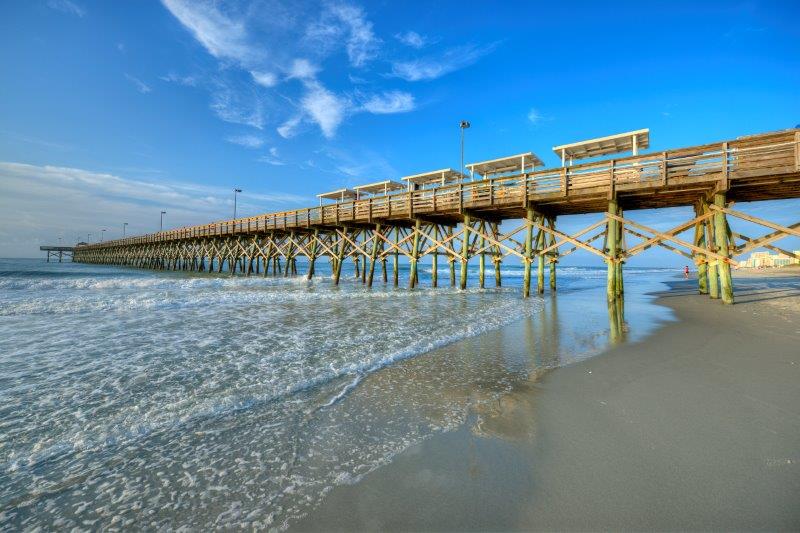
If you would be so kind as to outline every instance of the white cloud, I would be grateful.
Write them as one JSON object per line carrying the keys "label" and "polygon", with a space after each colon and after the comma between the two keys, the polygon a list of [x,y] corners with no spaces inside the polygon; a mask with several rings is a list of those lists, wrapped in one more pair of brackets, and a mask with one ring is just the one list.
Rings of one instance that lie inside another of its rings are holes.
{"label": "white cloud", "polygon": [[307,162],[308,165],[319,170],[326,171],[336,174],[343,174],[354,179],[342,184],[347,186],[354,185],[356,180],[368,179],[375,179],[379,176],[395,176],[399,173],[383,156],[368,149],[360,149],[352,152],[329,146],[322,149],[319,154],[330,160],[328,164],[318,165],[311,161]]}
{"label": "white cloud", "polygon": [[288,72],[288,79],[298,79],[303,80],[315,78],[317,73],[319,72],[319,68],[306,59],[300,58],[294,60]]}
{"label": "white cloud", "polygon": [[531,108],[527,115],[528,120],[532,123],[535,124],[539,123],[543,118],[543,117],[540,112],[536,109],[535,108]]}
{"label": "white cloud", "polygon": [[226,138],[227,142],[248,148],[253,148],[251,149],[259,148],[264,145],[264,140],[258,136],[252,135],[241,135],[237,136],[233,136]]}
{"label": "white cloud", "polygon": [[86,9],[70,0],[48,0],[47,5],[49,8],[69,14],[77,16],[82,18],[86,13]]}
{"label": "white cloud", "polygon": [[275,86],[278,82],[278,78],[275,74],[271,72],[267,72],[251,71],[250,73],[253,78],[255,82],[264,87],[270,88]]}
{"label": "white cloud", "polygon": [[139,79],[126,73],[124,75],[126,79],[128,79],[136,88],[140,93],[145,94],[149,93],[153,90],[149,86]]}
{"label": "white cloud", "polygon": [[282,138],[289,139],[293,137],[297,134],[297,130],[303,118],[299,115],[295,115],[297,116],[292,117],[286,121],[280,126],[276,129],[279,134]]}
{"label": "white cloud", "polygon": [[221,120],[232,123],[246,125],[258,129],[263,129],[265,123],[263,106],[257,95],[247,93],[218,80],[212,98],[210,107]]}
{"label": "white cloud", "polygon": [[219,59],[232,60],[245,67],[254,66],[265,57],[264,51],[251,43],[244,22],[233,18],[221,12],[218,8],[218,4],[203,0],[188,1],[184,0],[162,0],[163,5],[177,18],[180,23],[190,31],[197,41],[201,43],[211,55]]}
{"label": "white cloud", "polygon": [[[129,222],[128,234],[138,234],[158,230],[158,212],[162,209],[166,210],[169,227],[192,224],[198,224],[229,217],[232,205],[229,188],[160,180],[156,182],[124,178],[113,174],[66,167],[33,165],[11,162],[0,162],[0,257],[39,257],[38,245],[55,243],[60,235],[67,244],[86,237],[87,232],[98,233],[101,228],[107,228],[106,238],[117,238],[121,232],[122,222]],[[249,192],[241,199],[242,213],[257,213],[311,205],[313,199],[286,193],[267,193]]]}
{"label": "white cloud", "polygon": [[258,161],[267,163],[272,165],[279,166],[286,165],[280,158],[278,150],[276,147],[271,147],[269,150],[269,155],[265,155],[259,158]]}
{"label": "white cloud", "polygon": [[340,2],[331,2],[326,5],[321,14],[319,20],[309,25],[306,31],[306,37],[320,46],[323,52],[327,52],[338,47],[344,38],[349,61],[352,66],[361,67],[377,56],[381,40],[375,36],[372,23],[366,19],[366,15],[360,7],[351,4]]}
{"label": "white cloud", "polygon": [[301,101],[301,106],[311,120],[317,124],[326,138],[332,138],[335,134],[339,126],[344,119],[348,105],[347,101],[328,90],[322,84],[315,80],[309,80],[305,82],[307,90]]}
{"label": "white cloud", "polygon": [[433,55],[406,61],[395,62],[392,66],[392,74],[407,81],[432,80],[452,72],[471,65],[484,56],[492,52],[496,48],[497,42],[485,46],[469,45],[452,48],[439,55]]}
{"label": "white cloud", "polygon": [[404,33],[396,34],[395,37],[397,39],[402,43],[413,48],[420,49],[424,47],[428,42],[427,38],[414,31],[409,31]]}
{"label": "white cloud", "polygon": [[173,72],[171,72],[166,75],[160,77],[161,80],[172,83],[176,83],[180,85],[189,86],[193,87],[197,85],[197,79],[192,76],[182,76],[177,74]]}
{"label": "white cloud", "polygon": [[378,95],[374,95],[365,102],[362,107],[365,111],[375,114],[386,114],[407,112],[413,110],[415,107],[414,97],[409,93],[398,91],[389,91]]}

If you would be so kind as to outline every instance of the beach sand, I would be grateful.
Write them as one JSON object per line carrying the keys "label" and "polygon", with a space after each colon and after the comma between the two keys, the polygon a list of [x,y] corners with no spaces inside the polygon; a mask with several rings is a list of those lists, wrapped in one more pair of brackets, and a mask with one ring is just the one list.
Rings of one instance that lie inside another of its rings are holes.
{"label": "beach sand", "polygon": [[[391,463],[372,472],[356,483],[334,487],[318,508],[292,527],[296,530],[737,530],[800,529],[800,277],[745,275],[735,274],[737,305],[727,306],[695,293],[695,281],[670,281],[670,290],[660,293],[655,303],[670,308],[676,317],[643,340],[622,343],[600,355],[553,370],[537,372],[491,402],[476,401],[465,423],[455,430],[436,435],[398,455]],[[524,324],[475,341],[485,355],[498,350],[514,359],[530,345],[524,337]],[[478,383],[473,390],[459,392],[479,398],[483,394]],[[628,321],[636,321],[636,307],[625,309]],[[410,360],[387,373],[422,363]]]}

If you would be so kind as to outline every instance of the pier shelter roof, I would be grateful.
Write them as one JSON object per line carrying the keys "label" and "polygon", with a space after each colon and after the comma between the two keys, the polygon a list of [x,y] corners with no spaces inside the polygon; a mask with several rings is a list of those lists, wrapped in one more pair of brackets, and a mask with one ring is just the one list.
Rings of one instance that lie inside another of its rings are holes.
{"label": "pier shelter roof", "polygon": [[463,174],[450,168],[449,168],[412,175],[401,178],[402,180],[407,182],[410,190],[413,185],[422,186],[432,184],[438,184],[443,185],[447,183],[461,181],[465,178]]}
{"label": "pier shelter roof", "polygon": [[562,166],[567,161],[583,159],[631,151],[634,155],[638,155],[638,149],[645,149],[649,147],[649,128],[637,130],[558,146],[553,147],[553,151],[562,158]]}
{"label": "pier shelter roof", "polygon": [[357,193],[351,189],[343,188],[337,190],[319,194],[317,194],[321,205],[323,199],[333,200],[337,202],[342,202],[349,199],[357,199]]}
{"label": "pier shelter roof", "polygon": [[543,162],[537,155],[531,152],[524,153],[470,164],[466,165],[472,175],[477,174],[486,177],[493,175],[510,172],[521,173],[534,170],[538,166],[544,166]]}
{"label": "pier shelter roof", "polygon": [[402,190],[406,189],[406,185],[392,180],[386,180],[378,182],[352,187],[356,193],[359,198],[364,194],[387,194],[391,191]]}

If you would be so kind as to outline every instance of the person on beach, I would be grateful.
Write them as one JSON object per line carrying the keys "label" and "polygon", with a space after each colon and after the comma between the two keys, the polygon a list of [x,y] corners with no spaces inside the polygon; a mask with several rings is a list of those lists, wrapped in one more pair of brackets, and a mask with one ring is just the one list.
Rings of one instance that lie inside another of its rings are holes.
{"label": "person on beach", "polygon": [[689,278],[689,268],[687,264],[684,268],[684,278],[687,279]]}

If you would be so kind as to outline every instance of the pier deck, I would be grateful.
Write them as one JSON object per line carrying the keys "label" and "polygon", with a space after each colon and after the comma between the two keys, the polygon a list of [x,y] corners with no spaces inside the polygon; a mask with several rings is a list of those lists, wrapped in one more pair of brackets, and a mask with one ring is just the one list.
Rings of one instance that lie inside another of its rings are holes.
{"label": "pier deck", "polygon": [[[661,246],[695,261],[701,274],[700,291],[733,303],[729,269],[735,256],[763,245],[778,249],[772,243],[785,236],[800,236],[797,226],[783,226],[733,210],[732,203],[800,198],[800,128],[742,137],[728,141],[489,178],[454,182],[446,180],[438,187],[400,192],[393,190],[360,199],[345,198],[332,204],[175,229],[77,247],[74,260],[161,268],[213,269],[215,260],[219,272],[225,263],[232,274],[238,268],[248,275],[261,269],[290,274],[296,271],[294,258],[300,254],[309,260],[309,278],[317,258],[327,256],[332,262],[336,283],[344,259],[365,260],[361,275],[366,284],[368,261],[370,286],[376,262],[381,262],[386,281],[386,259],[393,256],[395,284],[398,254],[407,257],[412,264],[410,286],[416,285],[416,264],[423,255],[444,256],[451,265],[451,284],[455,285],[454,262],[461,263],[461,286],[466,287],[466,264],[473,256],[480,256],[480,287],[484,287],[484,264],[487,254],[497,266],[508,255],[519,257],[527,269],[523,293],[529,294],[531,264],[538,259],[538,291],[542,293],[544,263],[550,263],[550,288],[555,290],[555,264],[559,258],[581,248],[601,257],[609,266],[609,298],[622,296],[621,262],[653,246]],[[623,217],[624,211],[693,205],[696,217],[666,232],[660,232]],[[604,220],[569,236],[555,229],[557,216],[604,212]],[[774,231],[756,239],[730,232],[726,216],[739,217]],[[499,224],[506,219],[523,219],[519,227],[500,235]],[[678,237],[681,233],[695,229],[691,242]],[[625,249],[626,237],[641,241]],[[602,237],[603,245],[592,245]],[[496,284],[501,284],[497,267]]]}

